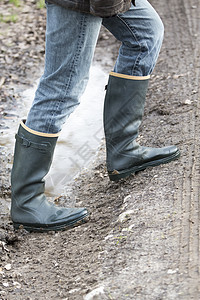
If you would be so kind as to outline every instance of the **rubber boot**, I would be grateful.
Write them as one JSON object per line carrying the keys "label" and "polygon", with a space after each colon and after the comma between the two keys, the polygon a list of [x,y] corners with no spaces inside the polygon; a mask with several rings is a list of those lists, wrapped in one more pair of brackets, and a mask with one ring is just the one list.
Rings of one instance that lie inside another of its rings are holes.
{"label": "rubber boot", "polygon": [[105,99],[104,110],[104,128],[106,141],[107,161],[107,167],[110,180],[115,181],[145,169],[148,167],[152,167],[169,162],[176,159],[180,156],[179,150],[176,146],[172,146],[160,148],[153,148],[140,146],[136,141],[138,134],[139,127],[142,121],[144,109],[146,94],[148,86],[149,76],[144,77],[130,76],[111,72],[109,78]]}
{"label": "rubber boot", "polygon": [[53,230],[54,231],[66,229],[75,226],[84,222],[89,212],[84,208],[64,208],[58,207],[52,203],[48,202],[44,193],[45,183],[43,179],[48,172],[50,168],[57,139],[57,134],[47,134],[34,131],[30,129],[21,121],[18,132],[16,135],[16,141],[13,166],[11,176],[12,197],[11,206],[11,216],[13,223],[15,229],[22,228],[28,231],[38,231],[40,232]]}

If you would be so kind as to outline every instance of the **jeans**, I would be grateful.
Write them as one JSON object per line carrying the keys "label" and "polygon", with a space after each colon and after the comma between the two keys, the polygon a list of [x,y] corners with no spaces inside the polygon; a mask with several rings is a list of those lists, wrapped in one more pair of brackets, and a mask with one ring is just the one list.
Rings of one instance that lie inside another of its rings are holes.
{"label": "jeans", "polygon": [[47,10],[46,43],[45,64],[44,73],[41,78],[37,89],[33,103],[27,118],[26,125],[35,131],[49,133],[58,133],[61,129],[67,118],[79,104],[79,100],[87,85],[89,72],[101,24],[107,28],[121,43],[118,57],[115,65],[113,71],[118,73],[135,76],[145,76],[150,75],[153,70],[157,60],[162,43],[164,30],[163,23],[158,15],[147,0],[136,0],[136,7],[132,5],[128,12],[107,18],[102,18],[62,8],[54,4],[46,4]]}

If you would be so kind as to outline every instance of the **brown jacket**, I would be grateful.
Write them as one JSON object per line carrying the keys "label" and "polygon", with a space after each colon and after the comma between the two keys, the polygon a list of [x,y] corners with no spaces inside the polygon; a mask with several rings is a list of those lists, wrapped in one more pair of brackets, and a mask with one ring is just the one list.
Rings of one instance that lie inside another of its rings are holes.
{"label": "brown jacket", "polygon": [[57,4],[58,5],[74,10],[87,13],[90,13],[96,16],[105,17],[109,17],[115,15],[119,13],[122,13],[126,11],[130,8],[131,4],[131,1],[135,6],[135,0],[48,0],[48,2]]}

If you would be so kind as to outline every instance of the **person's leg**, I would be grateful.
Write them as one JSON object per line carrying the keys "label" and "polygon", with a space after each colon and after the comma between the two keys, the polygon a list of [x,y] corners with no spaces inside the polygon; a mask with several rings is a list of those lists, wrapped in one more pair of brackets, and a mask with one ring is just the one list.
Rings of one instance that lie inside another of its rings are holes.
{"label": "person's leg", "polygon": [[151,74],[153,70],[157,60],[163,40],[164,28],[162,21],[157,13],[147,0],[138,0],[135,7],[132,5],[129,11],[112,18],[104,18],[102,23],[118,40],[122,42],[117,60],[114,68],[114,72],[133,76],[146,76]]}
{"label": "person's leg", "polygon": [[132,6],[126,13],[118,15],[112,18],[103,19],[103,24],[116,38],[122,42],[118,57],[114,68],[114,72],[110,73],[105,99],[104,110],[104,127],[106,140],[107,160],[107,166],[110,179],[114,181],[146,168],[156,166],[163,163],[167,163],[179,157],[180,153],[176,146],[172,146],[160,148],[141,147],[136,141],[143,114],[148,83],[150,75],[156,63],[159,52],[162,44],[164,28],[161,20],[158,15],[149,3],[145,0],[138,0],[135,7]]}
{"label": "person's leg", "polygon": [[51,133],[56,133],[60,131],[65,120],[73,111],[79,103],[79,100],[88,82],[89,72],[102,20],[103,19],[94,16],[69,10],[53,4],[47,4],[46,46],[45,67],[43,76],[41,77],[39,85],[36,92],[34,101],[27,118],[26,125],[30,128],[40,132]]}
{"label": "person's leg", "polygon": [[21,122],[16,138],[14,159],[11,177],[12,196],[11,209],[11,217],[13,221],[14,228],[24,228],[29,231],[38,231],[59,230],[79,224],[84,221],[88,214],[87,208],[64,208],[58,207],[47,201],[44,193],[45,185],[43,179],[48,172],[51,165],[54,150],[59,132],[66,118],[79,103],[79,98],[87,82],[89,69],[98,35],[101,23],[101,19],[85,14],[70,11],[52,4],[47,4],[46,58],[45,63],[45,69],[35,96],[34,101],[28,116],[27,122]]}

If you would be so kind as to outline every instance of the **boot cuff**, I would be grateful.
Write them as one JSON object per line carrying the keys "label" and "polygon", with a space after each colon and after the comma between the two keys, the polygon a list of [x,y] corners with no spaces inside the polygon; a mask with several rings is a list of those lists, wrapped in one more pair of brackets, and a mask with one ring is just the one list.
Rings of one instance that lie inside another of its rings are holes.
{"label": "boot cuff", "polygon": [[27,131],[28,131],[28,132],[41,137],[46,137],[50,138],[57,137],[59,136],[60,132],[54,134],[52,133],[46,133],[40,132],[33,130],[25,125],[25,121],[27,120],[22,120],[20,123],[21,126]]}
{"label": "boot cuff", "polygon": [[110,72],[110,76],[112,76],[126,79],[137,80],[148,80],[150,77],[150,75],[144,76],[134,76],[123,74],[112,72]]}

